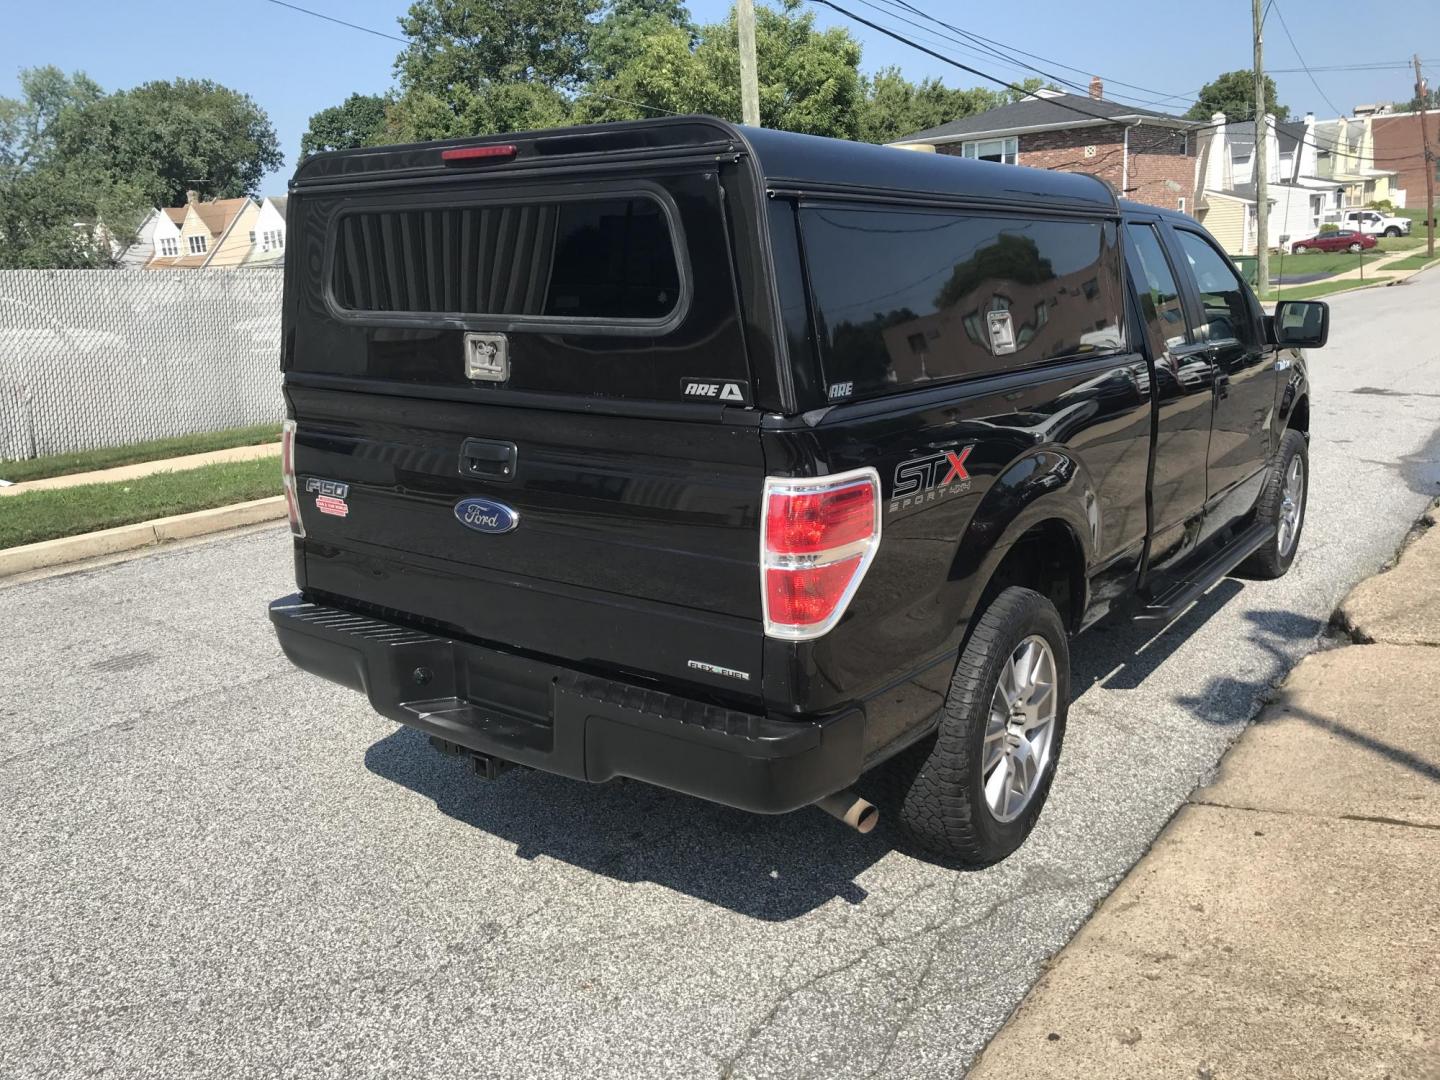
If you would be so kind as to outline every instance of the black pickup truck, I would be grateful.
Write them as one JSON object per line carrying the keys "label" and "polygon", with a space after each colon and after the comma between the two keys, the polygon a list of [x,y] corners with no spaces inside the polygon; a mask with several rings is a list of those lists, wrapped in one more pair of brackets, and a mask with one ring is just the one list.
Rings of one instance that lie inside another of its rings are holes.
{"label": "black pickup truck", "polygon": [[315,155],[292,180],[283,319],[284,464],[298,591],[269,607],[282,648],[299,667],[367,694],[375,710],[470,758],[483,776],[515,763],[595,783],[626,776],[764,814],[818,805],[863,831],[878,812],[851,785],[888,757],[895,814],[913,840],[959,863],[986,865],[1014,851],[1033,826],[1053,778],[1066,725],[1072,636],[1106,616],[1168,621],[1233,568],[1276,578],[1295,558],[1305,507],[1310,399],[1301,348],[1325,343],[1329,314],[1323,303],[1284,303],[1268,317],[1215,241],[1191,217],[1124,202],[1093,178],[774,132],[692,117]]}

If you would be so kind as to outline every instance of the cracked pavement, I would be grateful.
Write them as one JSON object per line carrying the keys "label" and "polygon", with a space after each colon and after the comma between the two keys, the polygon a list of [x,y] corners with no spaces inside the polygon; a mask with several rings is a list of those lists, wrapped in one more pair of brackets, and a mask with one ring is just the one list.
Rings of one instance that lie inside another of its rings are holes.
{"label": "cracked pavement", "polygon": [[1440,272],[1408,285],[1335,298],[1332,345],[1313,357],[1313,493],[1299,563],[1280,583],[1223,582],[1163,635],[1127,625],[1094,631],[1076,643],[1072,713],[1058,780],[1035,835],[1013,859],[981,873],[962,873],[891,850],[886,828],[860,838],[817,811],[763,819],[630,782],[597,787],[516,770],[487,785],[409,731],[374,716],[360,696],[294,671],[275,648],[264,604],[292,588],[288,537],[273,527],[0,589],[0,919],[0,1054],[6,1077],[434,1077],[473,1072],[492,1077],[953,1077],[963,1072],[1043,969],[1213,767],[1272,685],[1315,644],[1348,586],[1381,567],[1440,485],[1440,356],[1427,315],[1440,305]]}

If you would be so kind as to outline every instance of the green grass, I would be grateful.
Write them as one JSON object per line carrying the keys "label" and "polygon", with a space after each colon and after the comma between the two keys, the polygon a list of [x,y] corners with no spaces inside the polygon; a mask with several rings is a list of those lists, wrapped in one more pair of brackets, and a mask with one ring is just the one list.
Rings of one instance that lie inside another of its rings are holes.
{"label": "green grass", "polygon": [[279,437],[279,426],[273,424],[230,429],[214,432],[168,438],[142,443],[55,455],[0,463],[0,478],[15,483],[217,450],[276,441]]}
{"label": "green grass", "polygon": [[1311,299],[1389,281],[1388,275],[1378,275],[1374,277],[1368,277],[1363,281],[1356,279],[1348,279],[1340,281],[1320,281],[1304,285],[1277,287],[1272,288],[1267,301],[1302,299]]}
{"label": "green grass", "polygon": [[[1332,275],[1358,269],[1361,264],[1361,255],[1347,252],[1308,252],[1302,255],[1287,253],[1282,258],[1278,253],[1270,256],[1270,268],[1273,281],[1282,272],[1287,276],[1318,274]],[[1366,253],[1366,262],[1374,258],[1373,253]]]}
{"label": "green grass", "polygon": [[1416,230],[1412,228],[1412,232],[1409,236],[1393,237],[1377,237],[1378,244],[1375,250],[1386,253],[1408,250],[1424,246],[1425,242],[1425,233],[1423,229]]}
{"label": "green grass", "polygon": [[1385,267],[1385,271],[1408,271],[1420,269],[1435,262],[1440,261],[1440,254],[1432,258],[1428,258],[1422,250],[1415,254],[1389,264]]}
{"label": "green grass", "polygon": [[248,461],[218,463],[180,472],[158,473],[132,481],[36,491],[0,498],[0,549],[281,494],[280,467],[275,457]]}

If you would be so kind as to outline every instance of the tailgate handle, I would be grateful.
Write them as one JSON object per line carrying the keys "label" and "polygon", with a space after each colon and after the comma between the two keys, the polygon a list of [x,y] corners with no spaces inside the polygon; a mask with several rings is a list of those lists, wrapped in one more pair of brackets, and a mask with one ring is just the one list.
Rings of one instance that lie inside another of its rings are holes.
{"label": "tailgate handle", "polygon": [[463,442],[460,456],[459,471],[463,475],[508,482],[514,478],[517,453],[516,444],[507,442],[472,438]]}

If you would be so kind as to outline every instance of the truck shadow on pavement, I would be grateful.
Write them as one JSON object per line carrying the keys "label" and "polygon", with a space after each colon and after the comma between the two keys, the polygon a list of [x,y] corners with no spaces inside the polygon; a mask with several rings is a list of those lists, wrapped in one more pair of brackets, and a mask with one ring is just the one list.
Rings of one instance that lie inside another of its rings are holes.
{"label": "truck shadow on pavement", "polygon": [[521,859],[549,858],[623,882],[650,882],[760,920],[784,922],[837,898],[852,904],[862,903],[868,895],[853,879],[891,850],[879,832],[860,836],[812,807],[781,816],[754,815],[635,781],[590,784],[525,769],[510,769],[492,783],[477,779],[463,760],[437,753],[421,732],[403,727],[368,748],[364,763],[372,772],[429,798],[441,812],[514,845]]}
{"label": "truck shadow on pavement", "polygon": [[[511,844],[520,859],[546,857],[623,882],[650,882],[763,921],[788,921],[836,898],[858,905],[869,895],[854,879],[898,846],[896,834],[885,822],[870,836],[855,834],[814,808],[779,816],[754,815],[637,782],[618,781],[598,786],[525,769],[511,769],[490,783],[477,779],[464,760],[435,752],[422,732],[402,727],[368,748],[364,760],[369,771],[429,798],[442,813]],[[1245,588],[1242,582],[1226,578],[1167,628],[1120,622],[1091,630],[1075,657],[1071,681],[1077,701],[1091,686],[1136,690],[1188,639]],[[1177,699],[1209,724],[1243,727],[1268,690],[1310,646],[1324,627],[1320,620],[1280,610],[1246,612],[1267,658],[1252,679],[1215,678],[1198,697]],[[856,785],[871,797],[880,771],[906,765],[891,761]],[[940,861],[906,848],[906,854],[932,862]]]}

